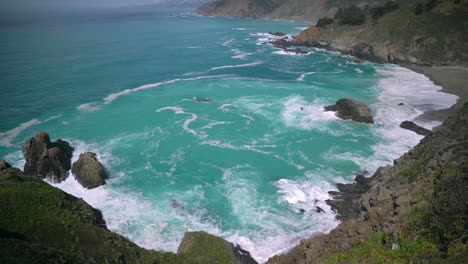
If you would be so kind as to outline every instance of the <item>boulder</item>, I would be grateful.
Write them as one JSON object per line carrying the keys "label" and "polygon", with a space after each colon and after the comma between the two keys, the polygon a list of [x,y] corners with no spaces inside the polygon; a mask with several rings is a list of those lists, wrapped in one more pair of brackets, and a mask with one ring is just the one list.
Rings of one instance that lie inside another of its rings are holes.
{"label": "boulder", "polygon": [[12,167],[9,163],[4,160],[0,160],[0,172],[4,172],[3,171],[8,169]]}
{"label": "boulder", "polygon": [[335,105],[326,106],[324,110],[327,111],[337,111],[337,116],[343,119],[349,119],[358,122],[370,123],[374,123],[373,117],[370,108],[366,105],[355,100],[351,99],[344,98],[338,100]]}
{"label": "boulder", "polygon": [[0,173],[2,173],[6,174],[11,173],[19,175],[23,175],[23,172],[19,169],[15,167],[12,167],[9,163],[4,160],[0,160]]}
{"label": "boulder", "polygon": [[26,162],[24,169],[24,173],[28,175],[36,176],[40,178],[46,178],[55,182],[59,182],[65,179],[67,171],[69,171],[71,167],[71,159],[73,154],[74,148],[69,145],[66,141],[59,139],[55,142],[51,142],[47,132],[38,132],[34,138],[31,138],[24,143],[22,147],[22,152]]}
{"label": "boulder", "polygon": [[201,231],[199,232],[186,232],[182,241],[177,250],[177,255],[182,259],[190,260],[190,263],[222,263],[245,264],[256,264],[257,262],[251,257],[249,252],[244,250],[237,245],[235,245],[219,237]]}
{"label": "boulder", "polygon": [[95,153],[89,152],[81,153],[78,161],[74,162],[72,168],[72,172],[77,180],[82,186],[86,188],[91,189],[98,187],[105,184],[105,179],[107,179],[107,176],[101,163],[97,159]]}
{"label": "boulder", "polygon": [[425,128],[421,127],[417,125],[413,122],[409,121],[405,121],[400,124],[400,127],[414,132],[420,135],[424,136],[428,135],[431,131]]}

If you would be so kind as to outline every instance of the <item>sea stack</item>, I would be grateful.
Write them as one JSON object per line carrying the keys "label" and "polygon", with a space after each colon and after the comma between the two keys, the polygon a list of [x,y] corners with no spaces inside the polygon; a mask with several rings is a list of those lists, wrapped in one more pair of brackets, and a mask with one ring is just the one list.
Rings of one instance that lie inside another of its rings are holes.
{"label": "sea stack", "polygon": [[68,142],[59,139],[55,142],[51,142],[49,135],[47,132],[42,131],[37,133],[35,137],[31,138],[24,143],[22,148],[22,152],[26,162],[24,169],[24,173],[28,175],[36,176],[40,178],[46,178],[54,182],[60,182],[66,178],[66,174],[71,168],[71,159],[73,154],[74,148],[70,146]]}
{"label": "sea stack", "polygon": [[344,98],[338,100],[335,105],[325,106],[324,111],[337,111],[337,116],[343,119],[348,120],[352,120],[358,122],[369,123],[373,124],[374,122],[371,110],[368,106],[362,103],[352,99]]}
{"label": "sea stack", "polygon": [[105,179],[107,179],[107,175],[101,163],[97,159],[95,153],[90,152],[86,152],[81,154],[78,160],[73,164],[72,171],[76,179],[82,186],[86,188],[91,189],[98,187],[105,184]]}

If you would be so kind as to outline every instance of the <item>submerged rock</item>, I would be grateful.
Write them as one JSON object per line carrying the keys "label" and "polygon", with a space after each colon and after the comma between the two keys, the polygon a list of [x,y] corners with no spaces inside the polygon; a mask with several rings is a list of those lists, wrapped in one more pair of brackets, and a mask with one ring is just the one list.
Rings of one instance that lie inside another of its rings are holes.
{"label": "submerged rock", "polygon": [[309,53],[309,52],[299,48],[295,48],[297,49],[284,49],[284,52],[291,53],[297,55],[308,55]]}
{"label": "submerged rock", "polygon": [[23,144],[22,151],[24,157],[26,161],[24,168],[24,173],[30,175],[36,176],[40,178],[46,178],[51,180],[54,182],[59,182],[65,179],[66,173],[71,167],[71,159],[73,154],[74,148],[69,145],[66,141],[59,139],[55,142],[51,142],[47,132],[38,132],[35,137],[28,140]]}
{"label": "submerged rock", "polygon": [[91,189],[98,187],[105,184],[105,179],[107,179],[107,176],[101,163],[97,159],[95,153],[90,152],[86,152],[81,154],[77,162],[73,163],[72,172],[77,180],[82,186],[86,188]]}
{"label": "submerged rock", "polygon": [[424,136],[428,135],[431,131],[425,128],[421,127],[417,125],[413,122],[409,121],[405,121],[400,124],[400,127],[414,132],[420,135]]}
{"label": "submerged rock", "polygon": [[201,231],[199,232],[189,232],[185,233],[184,237],[177,251],[177,256],[190,260],[194,263],[223,263],[246,264],[256,264],[257,262],[251,257],[249,252],[219,237]]}
{"label": "submerged rock", "polygon": [[357,122],[370,123],[374,123],[373,117],[370,108],[366,105],[355,100],[351,99],[344,98],[338,100],[335,105],[326,106],[324,110],[327,111],[337,111],[337,116],[343,119],[349,119]]}

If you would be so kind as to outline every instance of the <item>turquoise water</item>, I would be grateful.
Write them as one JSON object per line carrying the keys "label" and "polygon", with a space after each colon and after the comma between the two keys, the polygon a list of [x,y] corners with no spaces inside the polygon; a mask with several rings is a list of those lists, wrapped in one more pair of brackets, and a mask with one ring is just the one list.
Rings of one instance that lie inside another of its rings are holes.
{"label": "turquoise water", "polygon": [[[67,139],[75,148],[74,161],[83,150],[96,152],[110,174],[108,184],[93,190],[85,190],[71,177],[56,186],[83,199],[103,211],[108,227],[146,248],[175,251],[185,231],[204,230],[239,244],[249,251],[260,262],[295,245],[301,239],[318,232],[326,232],[338,224],[332,211],[324,202],[336,182],[351,182],[354,173],[366,170],[372,173],[378,166],[387,164],[416,144],[421,137],[397,127],[401,121],[415,119],[422,111],[446,108],[455,103],[456,97],[438,92],[439,88],[424,76],[396,66],[354,63],[354,58],[314,49],[306,56],[290,55],[263,43],[274,38],[267,31],[279,31],[295,34],[308,25],[299,23],[198,17],[192,14],[162,13],[151,15],[138,15],[4,26],[0,30],[3,38],[0,42],[0,87],[3,100],[0,109],[0,156],[19,167],[24,165],[20,150],[23,142],[40,130],[47,130],[53,138]],[[323,107],[343,97],[350,97],[369,104],[375,116],[375,126],[340,120],[331,112],[322,112]],[[422,126],[431,127],[437,124],[417,120]],[[315,213],[315,205],[323,208],[325,213]]]}

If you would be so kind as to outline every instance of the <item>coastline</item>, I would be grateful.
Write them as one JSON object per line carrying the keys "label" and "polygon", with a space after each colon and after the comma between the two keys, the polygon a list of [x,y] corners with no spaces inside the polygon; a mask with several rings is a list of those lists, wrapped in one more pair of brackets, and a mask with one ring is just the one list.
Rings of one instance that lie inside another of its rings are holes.
{"label": "coastline", "polygon": [[468,91],[465,87],[466,80],[468,75],[468,67],[460,66],[430,66],[408,65],[401,65],[404,67],[416,72],[424,75],[437,85],[441,86],[442,88],[441,92],[455,95],[459,97],[454,105],[449,108],[445,109],[426,112],[416,118],[425,121],[444,121],[462,107],[464,103],[468,101]]}

